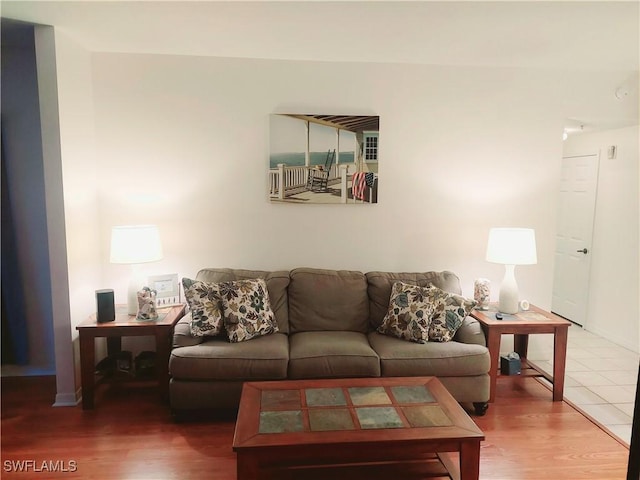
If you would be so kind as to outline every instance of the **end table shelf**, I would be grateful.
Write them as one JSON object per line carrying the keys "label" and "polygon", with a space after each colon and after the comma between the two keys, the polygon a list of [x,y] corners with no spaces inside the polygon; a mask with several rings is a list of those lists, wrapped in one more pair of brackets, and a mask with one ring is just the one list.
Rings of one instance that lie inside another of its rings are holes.
{"label": "end table shelf", "polygon": [[[533,305],[530,306],[530,310],[522,311],[512,315],[505,315],[502,320],[496,319],[495,314],[498,310],[493,303],[488,310],[473,310],[470,315],[480,323],[487,339],[487,346],[489,350],[491,361],[489,373],[490,377],[490,402],[495,401],[497,377],[499,376],[500,348],[500,339],[503,334],[514,334],[514,349],[520,356],[522,363],[522,372],[519,376],[529,376],[544,377],[553,384],[553,401],[563,401],[563,396],[568,328],[573,324],[567,320]],[[553,376],[549,374],[527,359],[528,344],[529,334],[554,334],[554,349]]]}
{"label": "end table shelf", "polygon": [[169,379],[168,365],[173,331],[175,325],[185,312],[185,305],[178,305],[167,308],[159,309],[159,318],[154,321],[137,321],[134,315],[129,315],[125,313],[117,313],[115,321],[103,323],[98,323],[95,314],[90,316],[86,321],[76,326],[79,333],[82,391],[82,406],[85,410],[94,408],[94,394],[96,381],[95,337],[107,337],[109,355],[113,355],[121,350],[121,338],[128,336],[154,336],[156,341],[156,377],[162,399],[168,399]]}

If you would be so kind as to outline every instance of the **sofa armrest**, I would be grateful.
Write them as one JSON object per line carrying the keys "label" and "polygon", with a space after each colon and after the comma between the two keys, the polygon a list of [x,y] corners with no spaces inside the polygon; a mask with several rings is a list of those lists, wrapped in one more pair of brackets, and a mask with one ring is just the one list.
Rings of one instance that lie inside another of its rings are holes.
{"label": "sofa armrest", "polygon": [[172,348],[180,347],[198,345],[204,341],[204,337],[198,337],[192,336],[190,327],[191,321],[191,311],[181,318],[175,326],[174,330]]}
{"label": "sofa armrest", "polygon": [[454,340],[464,343],[471,344],[476,344],[486,346],[486,338],[480,323],[471,316],[467,316],[464,320],[463,323],[456,333]]}

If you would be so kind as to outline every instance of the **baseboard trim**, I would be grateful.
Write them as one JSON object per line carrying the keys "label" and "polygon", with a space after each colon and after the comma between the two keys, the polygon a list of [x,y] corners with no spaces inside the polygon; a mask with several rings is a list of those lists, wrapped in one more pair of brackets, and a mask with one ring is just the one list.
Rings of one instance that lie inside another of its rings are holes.
{"label": "baseboard trim", "polygon": [[633,342],[632,337],[620,337],[612,336],[610,331],[602,329],[595,329],[591,330],[587,327],[585,330],[588,332],[603,338],[603,339],[613,343],[626,349],[634,353],[638,353],[638,344]]}
{"label": "baseboard trim", "polygon": [[79,390],[75,393],[62,393],[56,394],[55,402],[52,407],[62,407],[77,406],[81,399],[81,391]]}

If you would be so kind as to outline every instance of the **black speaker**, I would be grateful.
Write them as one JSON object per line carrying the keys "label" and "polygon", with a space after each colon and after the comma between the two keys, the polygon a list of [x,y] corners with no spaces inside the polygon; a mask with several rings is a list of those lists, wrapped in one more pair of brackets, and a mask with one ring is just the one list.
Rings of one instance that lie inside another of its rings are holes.
{"label": "black speaker", "polygon": [[110,289],[103,289],[101,290],[96,290],[97,316],[97,323],[103,323],[110,322],[115,320],[114,290]]}

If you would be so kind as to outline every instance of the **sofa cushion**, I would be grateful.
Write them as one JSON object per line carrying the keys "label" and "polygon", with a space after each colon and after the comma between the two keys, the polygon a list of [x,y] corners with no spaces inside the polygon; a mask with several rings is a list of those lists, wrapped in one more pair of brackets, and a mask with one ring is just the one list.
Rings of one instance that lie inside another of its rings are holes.
{"label": "sofa cushion", "polygon": [[173,335],[172,348],[196,345],[201,343],[211,337],[195,336],[192,335],[191,330],[192,317],[191,312],[187,312],[175,325]]}
{"label": "sofa cushion", "polygon": [[190,308],[191,318],[190,331],[192,335],[197,337],[210,336],[216,336],[223,333],[223,317],[222,313],[221,300],[218,289],[218,284],[183,278],[182,280],[185,297]]}
{"label": "sofa cushion", "polygon": [[282,333],[289,333],[289,312],[287,294],[287,290],[289,283],[289,271],[266,271],[223,268],[205,268],[198,272],[196,279],[206,282],[221,282],[262,278],[266,281],[268,291],[271,305],[278,325],[278,331]]}
{"label": "sofa cushion", "polygon": [[457,294],[462,294],[459,278],[453,273],[449,271],[416,273],[400,273],[373,271],[366,273],[369,307],[369,321],[373,330],[377,329],[381,324],[388,310],[391,291],[393,285],[397,280],[408,284],[423,286],[433,285],[446,291]]}
{"label": "sofa cushion", "polygon": [[477,302],[466,298],[460,295],[449,293],[432,285],[427,288],[428,301],[434,306],[433,314],[429,328],[429,339],[441,342],[446,342],[452,339],[465,318],[467,317]]}
{"label": "sofa cushion", "polygon": [[429,328],[434,307],[432,303],[428,302],[427,288],[396,281],[393,286],[388,311],[380,327],[378,327],[378,332],[405,340],[423,343],[429,340]]}
{"label": "sofa cushion", "polygon": [[488,349],[484,346],[475,344],[466,344],[453,341],[444,343],[438,342],[429,342],[422,344],[405,341],[375,332],[371,332],[368,336],[370,344],[380,358],[382,376],[469,376],[485,374],[489,371],[490,361]]}
{"label": "sofa cushion", "polygon": [[241,280],[218,283],[218,291],[222,302],[225,328],[230,342],[235,343],[278,332],[278,326],[275,321],[273,312],[271,308],[267,288],[264,279],[253,279],[251,280]]}
{"label": "sofa cushion", "polygon": [[369,344],[366,335],[358,332],[332,331],[297,332],[290,336],[290,355],[288,376],[292,379],[355,377],[368,377],[380,375],[380,366],[378,357]]}
{"label": "sofa cushion", "polygon": [[351,331],[364,333],[368,332],[369,305],[367,293],[367,283],[364,274],[360,272],[316,269],[306,268],[298,268],[290,272],[291,279],[288,291],[289,297],[289,316],[291,333],[310,331]]}
{"label": "sofa cushion", "polygon": [[287,335],[280,333],[275,333],[271,335],[255,338],[248,342],[231,343],[224,337],[214,337],[197,345],[176,348],[172,350],[169,367],[171,375],[174,379],[189,380],[205,380],[209,381],[224,380],[245,380],[284,379],[287,375],[288,356],[289,349]]}

